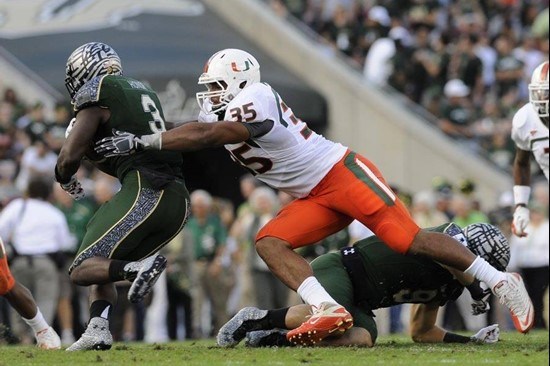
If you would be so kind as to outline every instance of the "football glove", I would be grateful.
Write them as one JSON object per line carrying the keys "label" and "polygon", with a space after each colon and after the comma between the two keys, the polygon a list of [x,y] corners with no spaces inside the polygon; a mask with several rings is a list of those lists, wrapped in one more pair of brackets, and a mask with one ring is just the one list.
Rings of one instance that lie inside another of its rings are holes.
{"label": "football glove", "polygon": [[479,290],[480,294],[476,296],[471,304],[472,310],[472,315],[477,316],[485,313],[490,310],[490,298],[492,294],[491,290],[483,283],[479,283]]}
{"label": "football glove", "polygon": [[525,230],[529,224],[530,220],[530,213],[528,208],[524,206],[518,205],[515,210],[513,216],[512,231],[515,235],[519,237],[523,237],[527,236],[527,232]]}
{"label": "football glove", "polygon": [[479,315],[483,314],[489,311],[490,310],[489,297],[491,296],[491,292],[489,289],[489,293],[481,300],[474,300],[471,305],[472,309],[472,315],[476,316]]}
{"label": "football glove", "polygon": [[498,342],[500,333],[499,324],[494,324],[487,327],[483,328],[470,338],[474,342],[479,343],[483,343],[492,344]]}
{"label": "football glove", "polygon": [[131,133],[120,131],[113,129],[113,136],[104,138],[96,143],[95,152],[105,157],[126,156],[142,150],[149,146],[148,144],[141,139],[141,136],[137,136]]}
{"label": "football glove", "polygon": [[73,199],[78,200],[79,200],[85,197],[84,191],[81,185],[81,184],[76,177],[77,176],[72,176],[68,183],[64,183],[66,184],[60,183],[60,185],[64,191],[65,190]]}

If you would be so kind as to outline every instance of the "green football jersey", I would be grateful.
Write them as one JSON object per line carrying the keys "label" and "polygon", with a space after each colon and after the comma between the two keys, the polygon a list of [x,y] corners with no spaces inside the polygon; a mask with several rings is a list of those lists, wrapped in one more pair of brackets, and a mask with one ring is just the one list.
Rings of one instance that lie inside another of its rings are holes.
{"label": "green football jersey", "polygon": [[[411,255],[402,255],[392,250],[378,238],[374,236],[358,242],[353,246],[359,251],[366,273],[366,280],[362,282],[363,287],[360,292],[368,295],[366,301],[371,309],[383,308],[403,303],[424,303],[439,302],[441,306],[449,300],[454,300],[459,297],[465,287],[455,279],[452,274],[443,267],[432,260],[423,257]],[[446,224],[429,230],[448,234],[450,230],[459,229],[453,224]]]}
{"label": "green football jersey", "polygon": [[[155,92],[141,82],[124,76],[105,75],[94,78],[84,85],[77,93],[73,101],[76,112],[88,107],[93,106],[109,109],[111,115],[109,120],[100,126],[94,139],[94,143],[104,137],[112,136],[112,129],[130,132],[137,135],[142,135],[165,131],[164,117],[160,102]],[[182,157],[180,153],[168,151],[145,150],[128,156],[113,157],[105,159],[94,153],[91,145],[87,158],[93,162],[99,169],[121,180],[131,170],[143,170],[149,173],[159,173],[173,177],[182,178]]]}

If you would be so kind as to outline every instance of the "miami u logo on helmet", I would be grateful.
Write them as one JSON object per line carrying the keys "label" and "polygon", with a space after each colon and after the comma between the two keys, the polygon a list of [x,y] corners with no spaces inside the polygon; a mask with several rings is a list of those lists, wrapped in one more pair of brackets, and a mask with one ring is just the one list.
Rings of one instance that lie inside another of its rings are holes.
{"label": "miami u logo on helmet", "polygon": [[236,62],[232,62],[231,64],[232,68],[233,71],[238,72],[242,72],[247,71],[254,65],[252,61],[249,59],[248,58],[245,62],[245,67],[243,70],[239,70],[237,65]]}

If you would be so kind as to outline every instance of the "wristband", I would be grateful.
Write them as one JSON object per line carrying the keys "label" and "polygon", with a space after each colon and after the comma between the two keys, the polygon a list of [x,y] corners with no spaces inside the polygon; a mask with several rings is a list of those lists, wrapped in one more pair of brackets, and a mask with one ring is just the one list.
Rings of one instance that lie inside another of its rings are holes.
{"label": "wristband", "polygon": [[69,183],[71,179],[70,176],[67,180],[63,180],[58,171],[58,167],[56,163],[55,169],[54,167],[55,179],[56,181],[61,184],[65,184]]}
{"label": "wristband", "polygon": [[515,185],[513,188],[514,200],[515,205],[521,205],[519,204],[527,205],[530,196],[531,188],[530,186],[519,185]]}
{"label": "wristband", "polygon": [[153,133],[155,134],[145,135],[138,137],[146,146],[148,146],[153,149],[161,150],[162,148],[162,133]]}
{"label": "wristband", "polygon": [[448,332],[444,334],[443,342],[448,343],[468,343],[472,341],[472,338],[470,337],[460,335],[449,332]]}

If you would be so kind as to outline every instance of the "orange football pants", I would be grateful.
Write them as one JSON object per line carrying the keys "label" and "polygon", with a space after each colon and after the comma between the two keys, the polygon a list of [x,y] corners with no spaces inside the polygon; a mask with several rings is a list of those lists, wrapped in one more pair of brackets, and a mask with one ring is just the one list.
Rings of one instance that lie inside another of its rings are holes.
{"label": "orange football pants", "polygon": [[7,261],[7,257],[3,243],[0,238],[0,296],[6,295],[15,285],[15,281],[9,269]]}
{"label": "orange football pants", "polygon": [[266,237],[276,237],[289,243],[293,249],[316,243],[324,238],[345,228],[355,219],[364,224],[391,248],[400,253],[406,253],[420,229],[415,223],[403,204],[389,187],[375,165],[365,158],[353,152],[348,152],[344,158],[336,164],[307,197],[293,201],[282,209],[277,216],[262,228],[256,237],[256,241]]}

